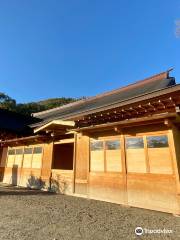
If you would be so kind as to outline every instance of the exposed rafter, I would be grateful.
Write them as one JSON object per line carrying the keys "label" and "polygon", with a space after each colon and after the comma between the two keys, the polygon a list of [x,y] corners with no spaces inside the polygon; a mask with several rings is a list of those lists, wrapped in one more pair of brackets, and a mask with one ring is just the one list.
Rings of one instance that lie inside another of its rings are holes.
{"label": "exposed rafter", "polygon": [[176,112],[177,101],[180,101],[180,97],[176,96],[170,96],[168,97],[159,98],[148,100],[149,101],[144,101],[139,104],[132,104],[129,106],[120,107],[114,108],[110,110],[96,113],[96,114],[87,115],[75,122],[77,127],[82,127],[100,124],[126,120],[127,119],[131,119],[146,116],[151,116],[155,114]]}

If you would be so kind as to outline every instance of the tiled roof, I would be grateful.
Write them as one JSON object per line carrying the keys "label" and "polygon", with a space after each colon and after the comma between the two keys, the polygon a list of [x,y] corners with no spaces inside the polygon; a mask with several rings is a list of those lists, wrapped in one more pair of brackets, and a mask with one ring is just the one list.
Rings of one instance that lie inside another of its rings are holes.
{"label": "tiled roof", "polygon": [[173,77],[169,77],[169,71],[166,71],[143,80],[127,86],[117,89],[113,91],[98,95],[97,96],[85,99],[69,104],[60,107],[34,114],[34,116],[43,120],[43,122],[47,122],[56,119],[67,119],[74,116],[78,114],[88,114],[88,111],[92,111],[96,112],[96,109],[100,109],[108,105],[112,105],[130,99],[159,90],[167,88],[171,86],[175,86],[175,80]]}

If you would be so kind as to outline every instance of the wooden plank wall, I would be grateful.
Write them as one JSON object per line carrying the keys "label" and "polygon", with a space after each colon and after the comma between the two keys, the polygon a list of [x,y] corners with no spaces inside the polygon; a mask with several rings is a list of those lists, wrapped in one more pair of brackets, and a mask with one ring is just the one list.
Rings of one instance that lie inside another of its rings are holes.
{"label": "wooden plank wall", "polygon": [[65,194],[72,195],[73,191],[73,172],[72,170],[68,170],[52,169],[51,191],[58,192]]}
{"label": "wooden plank wall", "polygon": [[[123,147],[124,143],[122,135],[113,136],[113,133],[108,133],[109,136],[106,135],[106,133],[100,133],[99,137],[96,135],[92,135],[92,139],[96,140],[103,141],[103,149],[100,151],[90,151],[90,166],[89,177],[88,194],[89,198],[101,200],[111,202],[123,204],[127,204],[126,197],[126,182],[124,158],[124,154]],[[121,145],[120,149],[114,150],[107,150],[105,144],[107,140],[121,140]]]}
{"label": "wooden plank wall", "polygon": [[[62,185],[63,183],[67,185],[63,192],[70,195],[73,191],[76,194],[84,195],[90,198],[113,202],[133,206],[168,212],[180,213],[180,198],[179,200],[180,188],[179,176],[180,168],[180,131],[173,125],[172,127],[158,124],[154,125],[123,129],[118,135],[116,131],[110,132],[101,132],[89,135],[77,134],[74,155],[74,171],[69,171],[53,170],[52,173],[54,179],[58,178],[58,182]],[[19,182],[21,186],[27,183],[27,178],[32,174],[37,177],[42,179],[48,186],[51,175],[52,162],[53,156],[53,143],[48,143],[44,145],[42,161],[42,167],[38,169],[30,167],[26,168],[19,168],[17,173],[20,178]],[[169,147],[159,148],[147,148],[146,136],[159,135],[168,135]],[[126,149],[124,140],[128,137],[142,136],[145,143],[145,147],[141,149]],[[92,138],[104,141],[104,150],[90,152],[90,139]],[[110,140],[113,139],[118,139],[122,142],[120,150],[109,150],[105,148],[105,140]],[[5,182],[9,183],[9,178],[12,174],[12,168],[5,167],[4,178]],[[1,170],[5,165],[7,152],[7,148],[4,148],[1,164]],[[21,159],[17,158],[17,165],[20,166]]]}
{"label": "wooden plank wall", "polygon": [[43,156],[42,160],[41,177],[44,181],[49,181],[49,179],[51,175],[51,170],[53,155],[53,142],[49,143],[48,143],[44,145]]}
{"label": "wooden plank wall", "polygon": [[6,147],[5,146],[2,150],[1,154],[0,169],[0,181],[3,181],[5,168],[6,163],[7,153],[8,148]]}
{"label": "wooden plank wall", "polygon": [[176,192],[176,186],[175,177],[171,175],[151,174],[144,174],[128,173],[127,178],[128,203],[131,207],[132,206],[149,209],[172,213],[178,213],[179,211],[179,205]]}
{"label": "wooden plank wall", "polygon": [[170,130],[170,134],[172,141],[172,143],[174,146],[172,153],[174,157],[174,165],[176,166],[174,166],[176,170],[176,176],[178,187],[177,185],[179,195],[180,193],[180,131],[177,127],[173,125],[172,128],[172,130]]}
{"label": "wooden plank wall", "polygon": [[89,137],[87,136],[83,136],[80,134],[78,134],[76,140],[76,153],[74,171],[75,169],[74,177],[75,175],[75,193],[78,194],[87,195],[88,174],[89,168]]}
{"label": "wooden plank wall", "polygon": [[[5,167],[4,171],[3,182],[5,183],[28,187],[47,188],[49,187],[49,182],[51,174],[52,153],[53,151],[53,143],[47,143],[49,144],[38,145],[40,144],[29,146],[27,147],[37,147],[42,146],[43,150],[42,154],[34,154],[32,159],[32,154],[8,155],[8,162],[7,159],[7,148],[4,148],[4,157],[3,159]],[[17,147],[22,149],[27,146],[21,146]]]}
{"label": "wooden plank wall", "polygon": [[[143,137],[145,146],[141,149],[126,149],[125,145],[121,144],[121,149],[122,153],[121,158],[121,163],[123,167],[122,171],[116,172],[112,170],[112,172],[102,171],[102,158],[103,154],[99,150],[96,154],[95,151],[90,155],[93,160],[90,159],[90,167],[92,163],[93,168],[90,168],[89,175],[89,182],[88,186],[90,198],[98,199],[108,201],[125,204],[132,206],[145,208],[167,212],[180,213],[180,205],[177,188],[179,173],[177,172],[177,168],[176,164],[178,160],[179,167],[180,150],[179,146],[180,138],[179,132],[174,133],[177,135],[173,138],[171,129],[163,124],[159,125],[144,126],[140,127],[123,129],[123,132],[122,136],[106,136],[106,133],[99,133],[100,138],[96,135],[96,139],[102,139],[121,138],[122,143],[123,138],[141,136]],[[146,136],[158,136],[160,135],[165,135],[168,137],[169,147],[157,148],[147,148]],[[100,158],[100,162],[95,166],[96,158]],[[173,156],[174,142],[176,146],[176,151]],[[104,155],[108,157],[110,153]],[[113,155],[113,151],[111,150]]]}

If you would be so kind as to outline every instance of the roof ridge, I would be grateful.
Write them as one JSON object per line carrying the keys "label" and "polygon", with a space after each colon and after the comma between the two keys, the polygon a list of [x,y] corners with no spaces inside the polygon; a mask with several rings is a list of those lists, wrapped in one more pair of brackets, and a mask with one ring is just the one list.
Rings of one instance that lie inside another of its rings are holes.
{"label": "roof ridge", "polygon": [[107,92],[98,94],[94,96],[79,100],[72,103],[66,104],[62,106],[54,108],[40,112],[36,113],[33,113],[34,118],[35,117],[40,116],[44,114],[53,112],[57,110],[67,108],[76,105],[93,100],[99,98],[106,96],[123,91],[126,89],[130,89],[140,85],[143,85],[144,83],[156,81],[164,79],[169,78],[169,72],[174,69],[169,69],[169,70],[156,74],[144,79],[140,80],[137,81],[133,83],[123,87],[120,87],[114,90],[108,91]]}

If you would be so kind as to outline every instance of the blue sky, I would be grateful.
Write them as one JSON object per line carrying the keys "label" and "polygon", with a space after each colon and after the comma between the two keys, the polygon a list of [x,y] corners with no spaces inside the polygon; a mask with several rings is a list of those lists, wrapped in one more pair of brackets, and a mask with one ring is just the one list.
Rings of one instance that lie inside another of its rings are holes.
{"label": "blue sky", "polygon": [[117,88],[165,70],[171,67],[176,69],[170,74],[176,77],[177,82],[180,82],[180,39],[176,38],[175,33],[175,21],[180,18],[180,0],[167,1],[161,0],[153,0],[149,1],[141,0],[67,0],[10,0],[6,1],[0,0],[0,91],[6,93],[17,100],[17,102],[24,102],[35,101],[53,97],[73,97],[90,96]]}

